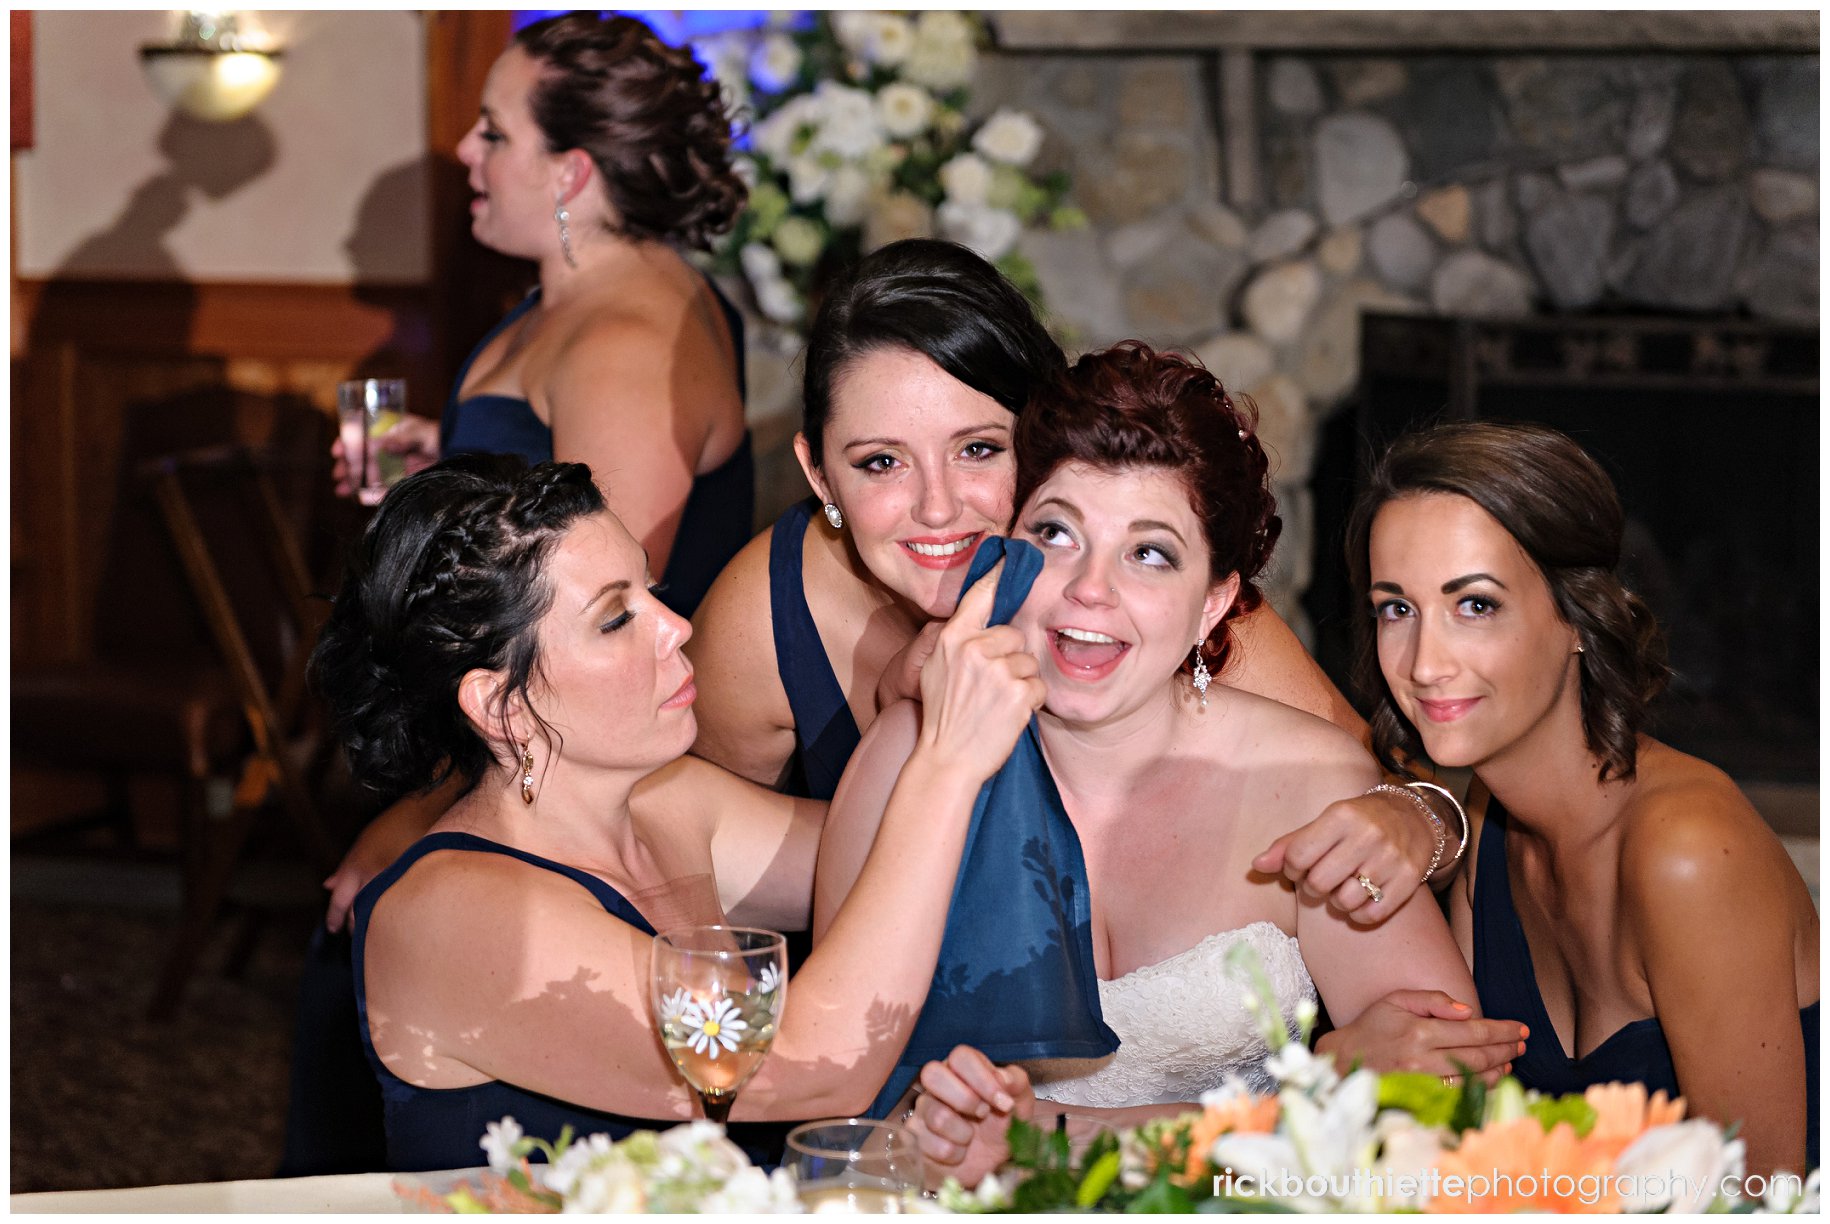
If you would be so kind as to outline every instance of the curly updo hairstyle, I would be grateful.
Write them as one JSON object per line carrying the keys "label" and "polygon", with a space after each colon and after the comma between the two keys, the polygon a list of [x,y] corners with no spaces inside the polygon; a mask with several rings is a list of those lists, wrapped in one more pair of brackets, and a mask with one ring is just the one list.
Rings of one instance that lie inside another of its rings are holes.
{"label": "curly updo hairstyle", "polygon": [[583,463],[544,463],[531,468],[516,456],[460,455],[402,480],[385,498],[350,557],[345,580],[309,664],[313,687],[326,700],[333,735],[346,751],[353,776],[386,802],[436,786],[455,773],[470,787],[499,759],[459,707],[459,683],[474,667],[500,671],[508,679],[496,712],[509,739],[503,706],[511,693],[525,698],[538,666],[537,627],[553,596],[543,574],[552,548],[573,524],[606,508],[603,496]]}
{"label": "curly updo hairstyle", "polygon": [[810,328],[805,354],[803,431],[816,466],[823,462],[823,430],[831,411],[833,388],[855,361],[872,351],[900,348],[925,356],[948,375],[1018,415],[1037,384],[1065,368],[1065,358],[1022,292],[983,258],[962,245],[936,239],[907,239],[888,244],[864,257],[826,294]]}
{"label": "curly updo hairstyle", "polygon": [[[1400,438],[1377,464],[1349,520],[1346,536],[1347,559],[1356,597],[1366,606],[1370,581],[1370,533],[1379,509],[1392,500],[1428,494],[1455,494],[1478,504],[1512,536],[1544,577],[1563,620],[1576,630],[1583,650],[1578,656],[1583,724],[1588,748],[1602,759],[1600,781],[1634,777],[1638,736],[1670,676],[1664,639],[1648,607],[1625,586],[1618,574],[1625,515],[1613,484],[1599,464],[1568,436],[1542,425],[1492,422],[1462,422],[1441,425]],[[1356,681],[1376,702],[1371,722],[1375,752],[1388,769],[1406,772],[1406,760],[1427,760],[1418,732],[1400,711],[1379,668],[1374,622],[1361,616]]]}
{"label": "curly updo hairstyle", "polygon": [[[1213,582],[1237,573],[1240,583],[1238,598],[1201,646],[1214,671],[1225,664],[1232,642],[1227,622],[1263,602],[1256,580],[1268,562],[1282,526],[1268,482],[1269,462],[1256,432],[1257,408],[1246,396],[1232,397],[1213,374],[1194,360],[1128,339],[1106,350],[1082,356],[1070,369],[1042,384],[1018,422],[1014,442],[1017,465],[1016,505],[1020,508],[1063,463],[1076,462],[1107,471],[1139,466],[1162,468],[1183,482],[1206,539]],[[1191,657],[1181,668],[1192,672]]]}
{"label": "curly updo hairstyle", "polygon": [[593,159],[621,223],[619,233],[638,240],[676,240],[688,246],[708,250],[715,235],[729,228],[746,204],[747,189],[732,167],[731,120],[721,89],[688,49],[671,48],[636,18],[575,12],[534,22],[517,33],[514,43],[536,61],[541,71],[529,103],[551,153],[582,149]]}

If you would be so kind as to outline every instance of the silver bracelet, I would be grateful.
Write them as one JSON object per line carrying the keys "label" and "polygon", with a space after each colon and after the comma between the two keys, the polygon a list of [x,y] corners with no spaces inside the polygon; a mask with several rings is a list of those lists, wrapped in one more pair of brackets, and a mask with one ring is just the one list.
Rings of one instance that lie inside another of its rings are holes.
{"label": "silver bracelet", "polygon": [[1447,802],[1458,818],[1461,826],[1461,838],[1455,853],[1448,861],[1452,865],[1460,861],[1466,851],[1471,831],[1469,819],[1462,806],[1450,791],[1438,784],[1421,781],[1414,781],[1403,785],[1408,790],[1429,790],[1439,795]]}
{"label": "silver bracelet", "polygon": [[1403,786],[1382,782],[1368,789],[1364,795],[1387,793],[1404,798],[1413,804],[1431,824],[1435,837],[1435,847],[1429,864],[1419,883],[1427,883],[1440,863],[1447,839],[1447,832],[1443,820],[1420,794]]}

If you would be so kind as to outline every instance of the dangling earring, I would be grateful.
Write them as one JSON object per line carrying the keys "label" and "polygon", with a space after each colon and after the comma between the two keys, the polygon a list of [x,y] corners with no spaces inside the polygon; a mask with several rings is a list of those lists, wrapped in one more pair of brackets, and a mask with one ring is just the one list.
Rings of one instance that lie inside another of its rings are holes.
{"label": "dangling earring", "polygon": [[556,205],[555,216],[558,226],[560,241],[564,258],[568,266],[574,268],[578,266],[570,243],[569,228],[569,214],[562,201]]}
{"label": "dangling earring", "polygon": [[530,744],[524,746],[521,761],[523,774],[521,782],[521,796],[525,804],[531,805],[535,802],[533,766],[534,762]]}
{"label": "dangling earring", "polygon": [[843,514],[837,505],[829,501],[823,505],[823,514],[834,530],[842,530],[844,525]]}
{"label": "dangling earring", "polygon": [[1201,648],[1202,642],[1197,642],[1194,647],[1194,664],[1191,679],[1192,685],[1200,697],[1200,704],[1204,710],[1207,705],[1206,693],[1211,683],[1211,675],[1206,665]]}

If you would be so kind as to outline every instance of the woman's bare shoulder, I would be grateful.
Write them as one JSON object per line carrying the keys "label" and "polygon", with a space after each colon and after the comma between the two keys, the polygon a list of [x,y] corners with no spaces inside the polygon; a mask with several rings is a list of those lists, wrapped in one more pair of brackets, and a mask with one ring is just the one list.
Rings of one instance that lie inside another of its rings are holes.
{"label": "woman's bare shoulder", "polygon": [[1731,778],[1716,766],[1652,741],[1642,741],[1637,778],[1621,813],[1621,880],[1625,896],[1650,901],[1682,894],[1693,904],[1710,895],[1729,895],[1767,879],[1770,874],[1790,866],[1774,834]]}

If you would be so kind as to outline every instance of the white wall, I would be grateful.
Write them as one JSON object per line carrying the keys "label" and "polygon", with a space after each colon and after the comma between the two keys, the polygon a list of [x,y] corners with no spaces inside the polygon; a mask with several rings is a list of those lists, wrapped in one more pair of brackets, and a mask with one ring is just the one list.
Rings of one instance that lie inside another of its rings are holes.
{"label": "white wall", "polygon": [[227,129],[167,129],[172,114],[153,93],[139,66],[139,46],[167,40],[174,19],[169,12],[40,11],[34,14],[35,147],[15,155],[16,270],[20,276],[142,277],[237,281],[413,283],[428,276],[424,35],[421,16],[410,12],[262,12],[259,19],[285,50],[279,85],[250,118]]}

